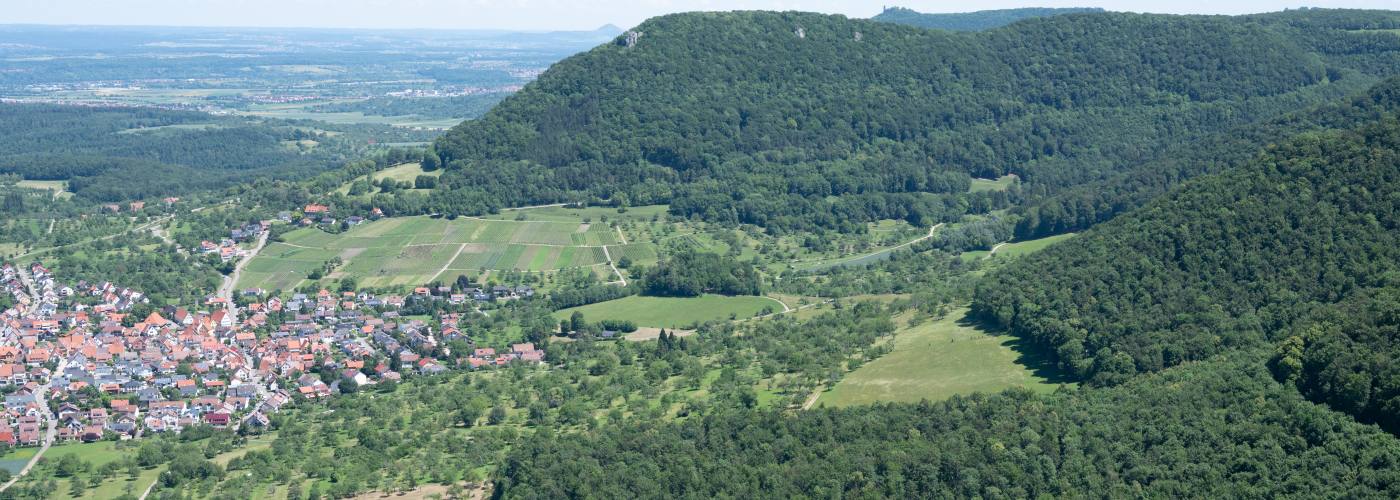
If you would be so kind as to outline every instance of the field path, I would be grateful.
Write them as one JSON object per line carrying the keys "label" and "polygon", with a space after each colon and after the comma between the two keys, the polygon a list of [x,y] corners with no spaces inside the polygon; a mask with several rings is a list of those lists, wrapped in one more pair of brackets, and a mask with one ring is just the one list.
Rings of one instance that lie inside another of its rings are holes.
{"label": "field path", "polygon": [[562,207],[566,205],[566,203],[557,203],[553,204],[549,204],[528,206],[519,207],[505,208],[501,209],[501,211],[513,211],[534,209],[545,208],[558,207]]}
{"label": "field path", "polygon": [[995,252],[1009,243],[1003,242],[997,244],[992,247],[985,258],[989,258],[996,253]]}
{"label": "field path", "polygon": [[625,236],[621,230],[620,226],[615,226],[618,236],[620,240],[623,245],[627,245],[628,242]]}
{"label": "field path", "polygon": [[607,265],[617,276],[619,280],[611,283],[617,283],[624,287],[627,287],[627,282],[624,276],[615,265],[611,257],[607,246],[603,246],[604,253],[607,260]]}
{"label": "field path", "polygon": [[[840,258],[838,262],[844,262],[853,261],[879,254],[891,252],[903,248],[907,247],[933,237],[935,231],[945,225],[945,223],[938,223],[930,228],[928,232],[922,236],[904,243],[856,256],[845,258]],[[817,262],[829,259],[807,259],[805,260],[793,260],[788,262],[794,264],[809,262]]]}
{"label": "field path", "polygon": [[452,257],[445,262],[442,268],[433,275],[428,281],[430,283],[434,281],[442,274],[448,270],[451,265],[462,253],[467,245],[468,244],[464,243],[459,245],[459,247]]}
{"label": "field path", "polygon": [[812,394],[807,398],[801,407],[801,410],[809,410],[818,400],[821,393],[821,389],[819,388],[814,390]]}

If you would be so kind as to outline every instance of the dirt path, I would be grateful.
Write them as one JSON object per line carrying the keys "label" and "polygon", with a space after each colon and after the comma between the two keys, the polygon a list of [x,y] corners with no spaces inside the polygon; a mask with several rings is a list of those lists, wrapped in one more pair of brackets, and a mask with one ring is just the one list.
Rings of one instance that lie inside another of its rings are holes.
{"label": "dirt path", "polygon": [[607,246],[602,246],[604,251],[608,266],[617,276],[618,280],[610,283],[617,283],[624,287],[627,287],[627,282],[624,276],[615,265],[611,257]]}
{"label": "dirt path", "polygon": [[430,283],[438,279],[438,277],[448,270],[451,265],[464,251],[467,244],[462,243],[451,258],[447,260],[443,267],[437,272],[427,281]]}
{"label": "dirt path", "polygon": [[264,231],[259,238],[256,247],[244,255],[236,265],[233,271],[230,275],[224,277],[221,285],[216,295],[231,302],[233,290],[237,283],[243,270],[266,245],[269,235],[269,231]]}
{"label": "dirt path", "polygon": [[627,246],[628,242],[624,234],[621,230],[620,226],[615,226],[618,236],[622,244]]}
{"label": "dirt path", "polygon": [[157,478],[151,482],[141,494],[138,498],[138,500],[146,500],[153,490],[156,485],[160,479],[158,475]]}
{"label": "dirt path", "polygon": [[989,258],[997,252],[1001,248],[1009,244],[1004,242],[1003,243],[999,243],[993,246],[990,250],[987,255],[984,259]]}
{"label": "dirt path", "polygon": [[[925,235],[901,244],[885,248],[864,254],[856,256],[840,259],[839,262],[844,262],[857,260],[879,254],[890,252],[910,246],[933,237],[935,231],[945,225],[945,223],[940,223],[931,227]],[[798,264],[808,262],[817,262],[829,259],[805,259],[801,260],[797,260],[787,261],[791,264]]]}
{"label": "dirt path", "polygon": [[544,208],[558,207],[562,207],[566,205],[566,203],[557,203],[553,204],[549,204],[528,206],[519,207],[505,208],[501,209],[501,211],[514,211],[535,209]]}
{"label": "dirt path", "polygon": [[819,398],[821,392],[820,388],[813,391],[813,392],[801,406],[801,410],[809,410],[816,403]]}

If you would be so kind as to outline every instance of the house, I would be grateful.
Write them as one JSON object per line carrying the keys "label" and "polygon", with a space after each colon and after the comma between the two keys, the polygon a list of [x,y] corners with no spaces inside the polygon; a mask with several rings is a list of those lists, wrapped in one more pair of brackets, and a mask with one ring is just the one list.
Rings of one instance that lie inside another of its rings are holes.
{"label": "house", "polygon": [[315,204],[308,204],[303,208],[303,213],[308,215],[315,214],[325,214],[329,213],[329,207],[325,205]]}
{"label": "house", "polygon": [[231,418],[230,414],[222,412],[207,413],[203,418],[206,423],[214,427],[220,428],[225,427],[229,424]]}
{"label": "house", "polygon": [[143,210],[145,206],[145,201],[134,201],[129,203],[129,207],[131,211],[136,212]]}

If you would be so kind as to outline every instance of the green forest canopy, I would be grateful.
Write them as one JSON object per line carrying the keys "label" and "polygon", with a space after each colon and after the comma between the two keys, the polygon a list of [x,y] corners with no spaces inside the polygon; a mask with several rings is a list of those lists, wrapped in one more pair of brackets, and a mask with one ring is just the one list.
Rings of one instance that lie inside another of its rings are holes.
{"label": "green forest canopy", "polygon": [[1025,19],[1077,13],[1093,13],[1104,12],[1103,8],[1022,8],[991,10],[961,13],[921,13],[907,8],[897,7],[888,7],[872,19],[876,21],[926,28],[959,31],[980,31],[1004,26]]}
{"label": "green forest canopy", "polygon": [[433,195],[377,200],[405,213],[474,213],[506,206],[594,199],[615,199],[632,204],[669,203],[673,213],[727,223],[752,223],[779,230],[847,229],[866,221],[892,217],[923,225],[1006,206],[1005,193],[967,193],[968,178],[1019,174],[1028,195],[1049,195],[1160,157],[1170,146],[1264,120],[1357,91],[1400,69],[1400,39],[1357,29],[1400,25],[1394,12],[1312,11],[1236,17],[1099,13],[1031,19],[994,31],[959,33],[814,14],[749,12],[678,14],[651,19],[635,29],[643,35],[630,47],[625,38],[562,61],[480,119],[462,124],[434,143],[448,170]]}

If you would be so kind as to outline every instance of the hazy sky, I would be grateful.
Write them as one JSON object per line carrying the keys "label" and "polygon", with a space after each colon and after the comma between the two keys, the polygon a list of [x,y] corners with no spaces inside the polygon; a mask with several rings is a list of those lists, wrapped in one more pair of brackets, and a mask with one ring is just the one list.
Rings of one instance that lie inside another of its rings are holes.
{"label": "hazy sky", "polygon": [[1031,6],[1096,6],[1110,10],[1170,13],[1212,13],[1233,14],[1272,11],[1299,7],[1400,8],[1400,0],[985,0],[963,1],[931,0],[601,0],[586,1],[552,0],[0,0],[0,24],[30,23],[55,24],[344,27],[379,28],[443,28],[456,29],[489,28],[540,30],[591,29],[610,23],[626,28],[655,15],[682,11],[754,9],[773,10],[801,10],[843,14],[853,17],[869,17],[881,11],[883,1],[925,12],[951,12]]}

